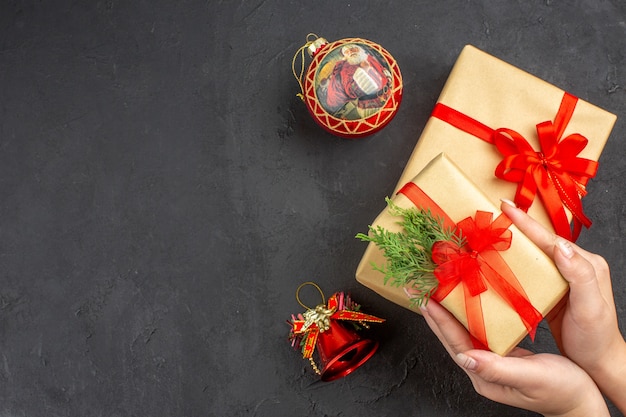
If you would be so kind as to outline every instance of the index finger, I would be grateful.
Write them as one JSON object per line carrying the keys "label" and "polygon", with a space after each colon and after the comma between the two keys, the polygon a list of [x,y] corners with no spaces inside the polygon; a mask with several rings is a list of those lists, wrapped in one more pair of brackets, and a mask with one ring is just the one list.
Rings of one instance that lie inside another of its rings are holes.
{"label": "index finger", "polygon": [[[501,208],[502,212],[506,214],[516,227],[552,259],[554,254],[554,248],[560,238],[554,233],[543,226],[525,212],[517,207],[511,202],[507,200],[502,200]],[[583,249],[572,242],[569,242],[573,249],[593,264],[593,254]]]}
{"label": "index finger", "polygon": [[507,201],[502,201],[501,208],[502,212],[506,214],[517,228],[532,241],[543,251],[552,258],[553,252],[557,237],[555,234],[548,230],[532,218],[525,212]]}

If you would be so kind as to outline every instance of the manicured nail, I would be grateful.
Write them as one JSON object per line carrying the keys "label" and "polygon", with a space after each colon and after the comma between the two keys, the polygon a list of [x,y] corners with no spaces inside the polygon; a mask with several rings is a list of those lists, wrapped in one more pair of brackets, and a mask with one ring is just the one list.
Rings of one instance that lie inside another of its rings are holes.
{"label": "manicured nail", "polygon": [[501,198],[500,201],[512,207],[517,208],[517,205],[512,201],[508,199]]}
{"label": "manicured nail", "polygon": [[571,259],[574,254],[574,250],[570,242],[564,239],[559,238],[557,241],[557,245],[562,255],[569,259],[570,257]]}
{"label": "manicured nail", "polygon": [[474,371],[477,367],[477,361],[474,359],[468,356],[463,353],[459,353],[455,356],[457,356],[457,362],[460,366],[469,371]]}

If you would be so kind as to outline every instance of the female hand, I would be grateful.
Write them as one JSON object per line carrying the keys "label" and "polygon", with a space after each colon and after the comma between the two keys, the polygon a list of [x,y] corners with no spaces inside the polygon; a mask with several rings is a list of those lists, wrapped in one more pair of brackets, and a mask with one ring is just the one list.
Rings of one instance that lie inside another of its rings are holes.
{"label": "female hand", "polygon": [[429,326],[437,336],[455,361],[467,374],[471,380],[476,391],[481,395],[494,401],[540,413],[546,416],[593,416],[598,417],[609,416],[608,409],[600,392],[590,377],[573,362],[562,356],[547,354],[534,354],[518,347],[507,357],[502,357],[492,352],[472,349],[472,343],[467,331],[449,312],[431,299],[427,307],[421,310]]}
{"label": "female hand", "polygon": [[586,251],[549,231],[511,203],[504,201],[501,208],[517,227],[548,255],[552,258],[563,276],[569,282],[570,290],[569,294],[547,318],[559,349],[588,373],[593,379],[601,390],[622,412],[626,413],[626,345],[618,327],[617,316],[613,298],[609,268],[605,260],[601,257]]}

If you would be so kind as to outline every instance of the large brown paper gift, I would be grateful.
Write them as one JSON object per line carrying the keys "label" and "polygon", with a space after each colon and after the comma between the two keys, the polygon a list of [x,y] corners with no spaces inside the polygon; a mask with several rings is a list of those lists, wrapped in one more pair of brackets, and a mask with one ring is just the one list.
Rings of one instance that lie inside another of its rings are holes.
{"label": "large brown paper gift", "polygon": [[[574,100],[574,110],[561,138],[577,133],[587,138],[589,142],[578,156],[593,161],[598,160],[616,120],[616,116],[573,96],[554,86],[534,76],[496,58],[472,46],[466,46],[462,51],[448,78],[435,107],[399,180],[396,190],[409,181],[437,154],[444,152],[471,178],[493,203],[503,198],[515,200],[517,184],[496,178],[493,173],[503,157],[495,146],[436,117],[436,111],[446,107],[465,115],[492,129],[507,128],[517,132],[525,138],[534,151],[541,151],[536,125],[543,122],[554,121],[565,95]],[[554,230],[546,212],[537,195],[528,213],[546,226]],[[569,222],[572,218],[571,207],[564,207],[562,222],[569,231]],[[562,207],[561,199],[557,198],[558,207]]]}
{"label": "large brown paper gift", "polygon": [[[519,230],[511,225],[512,237],[510,248],[499,253],[520,283],[532,305],[544,316],[548,313],[567,292],[568,286],[553,262]],[[412,181],[450,217],[455,223],[470,216],[474,217],[477,210],[493,213],[496,218],[501,212],[462,172],[445,154],[440,154],[429,163]],[[488,290],[480,294],[487,340],[489,349],[504,356],[523,339],[528,333],[519,315],[488,285]],[[373,265],[387,265],[382,251],[374,243],[370,241],[356,271],[356,277],[359,282],[398,305],[411,309],[409,298],[402,288],[384,282],[384,274],[374,269]],[[441,303],[446,308],[462,323],[468,328],[462,285],[458,285]],[[373,227],[381,226],[391,232],[401,231],[400,218],[391,214],[387,207],[373,222]],[[411,208],[415,205],[402,193],[394,195],[393,202],[401,208]]]}

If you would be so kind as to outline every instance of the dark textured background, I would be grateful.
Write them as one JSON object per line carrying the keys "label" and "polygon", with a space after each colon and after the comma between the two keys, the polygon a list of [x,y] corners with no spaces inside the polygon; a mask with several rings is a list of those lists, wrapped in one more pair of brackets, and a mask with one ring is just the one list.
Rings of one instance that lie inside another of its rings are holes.
{"label": "dark textured background", "polygon": [[[623,331],[626,302],[624,264],[626,216],[624,140],[626,105],[626,4],[620,0],[546,1],[240,1],[4,1],[0,2],[0,417],[80,416],[529,416],[533,413],[498,405],[476,395],[464,374],[456,368],[419,316],[387,302],[354,281],[354,271],[366,244],[352,238],[376,217],[396,182],[463,44],[472,44],[620,116],[601,160],[600,174],[590,184],[586,209],[595,222],[578,243],[605,256],[612,266],[617,305]],[[357,36],[380,43],[399,61],[406,92],[398,116],[382,131],[358,142],[336,138],[319,129],[297,97],[298,85],[291,73],[291,59],[309,31],[333,40]],[[317,382],[307,363],[288,344],[286,319],[303,309],[295,302],[295,288],[304,280],[316,280],[327,294],[340,290],[351,292],[367,312],[389,319],[370,333],[382,343],[379,352],[364,366],[346,378],[330,383]],[[541,328],[532,350],[555,351],[546,328]]]}

